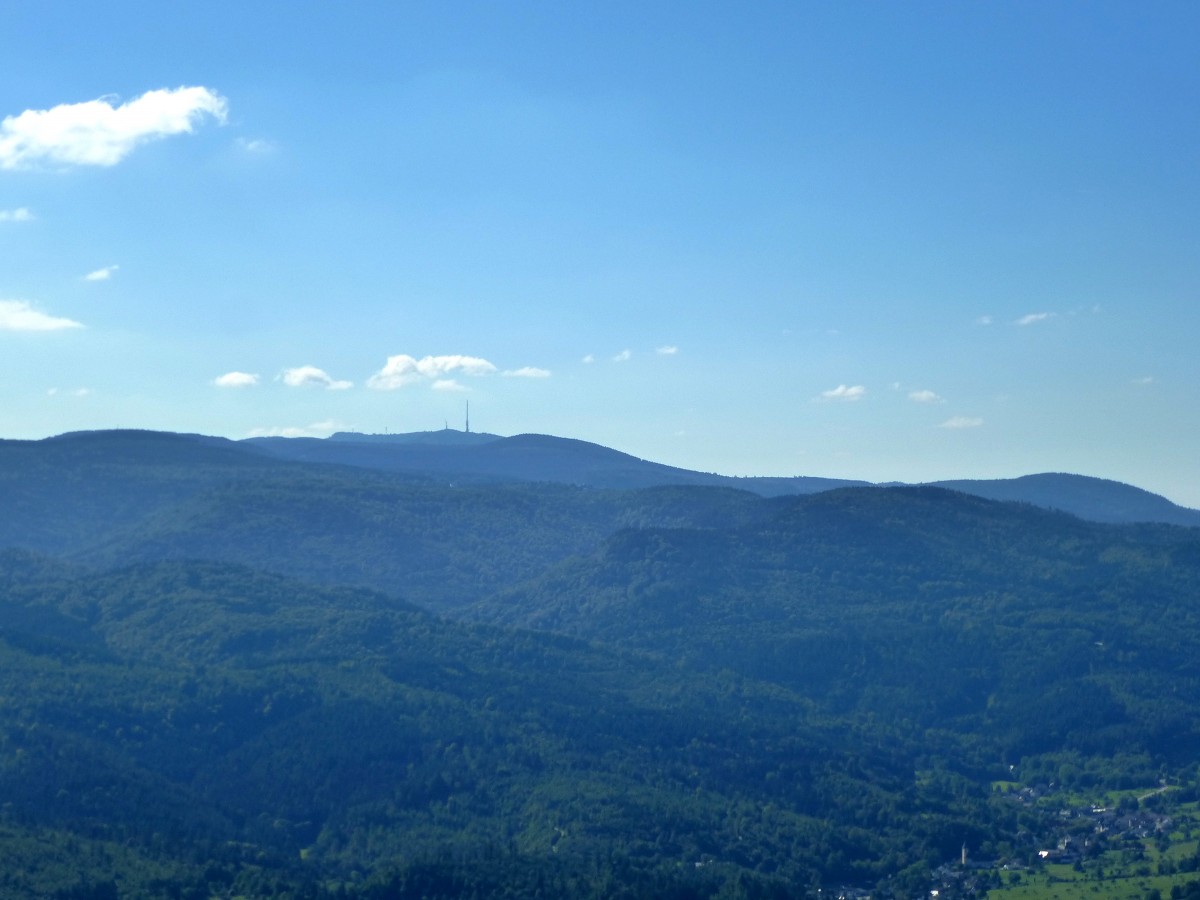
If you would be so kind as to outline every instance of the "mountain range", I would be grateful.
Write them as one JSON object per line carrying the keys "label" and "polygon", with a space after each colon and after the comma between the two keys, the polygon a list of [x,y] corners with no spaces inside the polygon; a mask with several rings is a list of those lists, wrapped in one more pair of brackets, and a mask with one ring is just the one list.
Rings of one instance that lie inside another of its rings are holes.
{"label": "mountain range", "polygon": [[[358,466],[379,470],[463,479],[559,482],[591,487],[625,489],[670,485],[698,485],[731,487],[766,496],[807,495],[836,488],[869,485],[864,481],[801,476],[785,477],[734,477],[688,470],[651,462],[593,443],[547,435],[529,434],[506,437],[449,430],[393,435],[334,434],[328,439],[257,438],[246,441],[280,458]],[[1158,522],[1200,527],[1200,511],[1179,506],[1160,496],[1116,481],[1063,473],[1044,473],[1008,479],[935,481],[932,485],[992,499],[1019,502],[1065,511],[1086,519],[1105,522]]]}
{"label": "mountain range", "polygon": [[1060,805],[1024,806],[1015,790],[1146,793],[1166,778],[1184,801],[1197,794],[1200,692],[1200,536],[1193,512],[1131,486],[1071,474],[905,487],[819,479],[731,478],[662,466],[586,442],[530,434],[510,438],[461,432],[235,441],[196,435],[111,430],[0,444],[0,895],[18,900],[235,896],[354,900],[431,897],[806,898],[856,890],[890,898],[929,896],[934,872],[969,843],[977,857],[1024,867],[1065,835]]}

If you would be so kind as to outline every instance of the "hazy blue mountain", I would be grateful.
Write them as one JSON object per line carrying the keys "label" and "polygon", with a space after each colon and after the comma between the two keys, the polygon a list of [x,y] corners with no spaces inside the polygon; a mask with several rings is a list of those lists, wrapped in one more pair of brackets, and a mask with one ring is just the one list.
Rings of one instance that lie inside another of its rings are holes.
{"label": "hazy blue mountain", "polygon": [[765,512],[757,495],[723,488],[657,487],[629,493],[545,482],[455,479],[455,487],[430,475],[281,459],[262,452],[257,444],[151,433],[117,432],[75,435],[51,441],[0,443],[0,546],[54,554],[97,569],[138,561],[205,559],[237,563],[326,584],[353,584],[386,591],[436,609],[451,610],[535,576],[566,557],[593,551],[610,533],[624,527],[707,526],[746,521]]}
{"label": "hazy blue mountain", "polygon": [[118,430],[73,433],[38,441],[0,440],[0,546],[18,546],[49,553],[71,553],[216,485],[248,484],[265,475],[296,469],[295,465],[223,438],[144,431]]}
{"label": "hazy blue mountain", "polygon": [[[257,438],[246,442],[285,459],[339,464],[464,481],[545,481],[604,488],[627,489],[666,485],[696,485],[732,487],[769,497],[810,494],[843,487],[866,486],[870,482],[812,477],[735,477],[686,470],[648,461],[593,443],[554,436],[527,434],[507,438],[448,430],[398,435],[358,435],[342,432],[328,439]],[[1200,511],[1179,507],[1163,497],[1114,481],[1069,474],[1040,474],[1011,479],[940,481],[933,484],[988,498],[1033,504],[1101,522],[1154,522],[1200,526]]]}
{"label": "hazy blue mountain", "polygon": [[939,481],[932,484],[995,500],[1023,502],[1046,508],[1064,511],[1088,520],[1113,523],[1132,522],[1153,522],[1200,527],[1200,511],[1179,506],[1159,495],[1120,482],[1079,475],[1059,473],[1042,473],[1008,479]]}
{"label": "hazy blue mountain", "polygon": [[335,442],[382,444],[392,445],[419,444],[442,446],[470,446],[501,440],[501,436],[486,433],[461,431],[454,429],[446,428],[441,430],[407,433],[366,434],[354,432],[338,432],[331,435],[327,440]]}
{"label": "hazy blue mountain", "polygon": [[867,482],[812,477],[744,478],[697,472],[643,460],[625,453],[582,440],[535,434],[501,437],[449,430],[400,435],[354,435],[342,433],[327,439],[252,438],[244,442],[286,459],[357,466],[395,472],[430,475],[457,480],[556,482],[596,488],[629,489],[658,486],[689,485],[732,487],[764,495],[805,494],[842,486],[861,485]]}

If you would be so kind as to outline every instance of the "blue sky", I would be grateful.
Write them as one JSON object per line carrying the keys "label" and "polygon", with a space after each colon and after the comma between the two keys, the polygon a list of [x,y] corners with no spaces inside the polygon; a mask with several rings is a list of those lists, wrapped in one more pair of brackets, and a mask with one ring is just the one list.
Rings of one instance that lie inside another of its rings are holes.
{"label": "blue sky", "polygon": [[1068,471],[1127,481],[1200,508],[1200,114],[1200,6],[1174,2],[504,3],[150,3],[0,2],[0,437],[35,438],[82,428],[133,427],[227,435],[413,431],[459,425],[468,399],[474,430],[576,436],[669,464],[730,474],[812,475],[910,481]]}

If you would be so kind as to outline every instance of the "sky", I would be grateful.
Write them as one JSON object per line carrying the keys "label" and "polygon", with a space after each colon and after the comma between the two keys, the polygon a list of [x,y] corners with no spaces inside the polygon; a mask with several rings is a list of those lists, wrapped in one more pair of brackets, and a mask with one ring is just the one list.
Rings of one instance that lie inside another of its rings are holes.
{"label": "sky", "polygon": [[468,401],[472,430],[505,435],[533,432],[585,439],[666,464],[733,475],[802,475],[910,482],[1065,471],[1124,481],[1200,508],[1200,6],[1192,2],[681,2],[372,2],[0,2],[0,438],[29,439],[95,428],[143,428],[231,437],[462,429]]}

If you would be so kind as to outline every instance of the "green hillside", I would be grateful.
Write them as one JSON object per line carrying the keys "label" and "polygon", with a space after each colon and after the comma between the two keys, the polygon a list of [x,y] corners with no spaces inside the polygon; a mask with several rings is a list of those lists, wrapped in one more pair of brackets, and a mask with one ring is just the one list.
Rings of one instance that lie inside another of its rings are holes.
{"label": "green hillside", "polygon": [[[0,447],[0,808],[0,898],[817,897],[846,887],[883,897],[976,896],[1001,882],[1001,866],[1040,867],[1044,846],[1101,834],[1070,811],[1144,795],[1156,810],[1195,798],[1200,698],[1200,531],[1164,525],[1109,525],[935,488],[852,488],[774,500],[727,488],[684,486],[612,491],[534,482],[454,484],[360,468],[279,461],[241,444],[179,436],[106,433]],[[946,876],[965,843],[995,871]],[[1084,859],[1098,871],[1119,850],[1097,838]],[[1152,839],[1182,855],[1192,837],[1180,828]]]}

